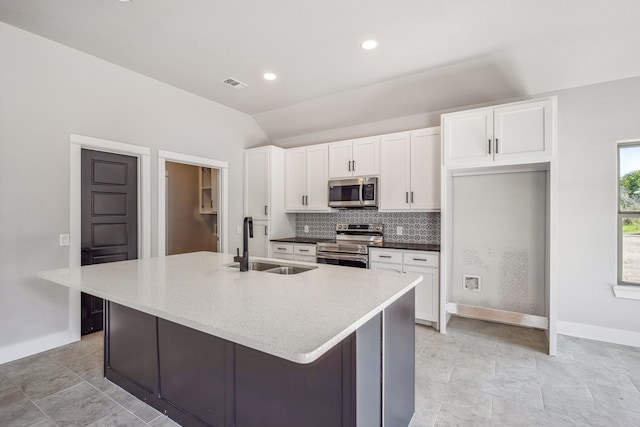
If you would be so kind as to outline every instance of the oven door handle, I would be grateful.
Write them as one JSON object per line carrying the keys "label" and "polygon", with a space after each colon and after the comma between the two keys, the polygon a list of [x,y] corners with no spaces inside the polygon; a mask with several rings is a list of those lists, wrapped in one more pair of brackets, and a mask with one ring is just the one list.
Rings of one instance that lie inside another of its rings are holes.
{"label": "oven door handle", "polygon": [[323,258],[339,260],[360,261],[368,264],[368,256],[366,255],[341,254],[339,255],[325,253],[318,253],[316,258]]}

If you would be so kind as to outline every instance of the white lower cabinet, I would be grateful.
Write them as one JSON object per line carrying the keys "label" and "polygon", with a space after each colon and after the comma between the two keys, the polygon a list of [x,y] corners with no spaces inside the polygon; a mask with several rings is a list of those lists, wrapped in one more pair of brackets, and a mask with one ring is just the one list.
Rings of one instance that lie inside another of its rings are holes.
{"label": "white lower cabinet", "polygon": [[248,239],[249,241],[249,255],[259,257],[269,257],[269,250],[268,221],[253,221],[253,237]]}
{"label": "white lower cabinet", "polygon": [[272,253],[271,257],[275,259],[316,263],[316,244],[281,243],[277,242],[272,242],[271,245]]}
{"label": "white lower cabinet", "polygon": [[430,323],[437,328],[439,312],[439,252],[413,251],[390,249],[382,249],[372,248],[370,252],[370,269],[394,271],[398,273],[415,273],[423,275],[423,281],[416,286],[415,318],[417,323]]}

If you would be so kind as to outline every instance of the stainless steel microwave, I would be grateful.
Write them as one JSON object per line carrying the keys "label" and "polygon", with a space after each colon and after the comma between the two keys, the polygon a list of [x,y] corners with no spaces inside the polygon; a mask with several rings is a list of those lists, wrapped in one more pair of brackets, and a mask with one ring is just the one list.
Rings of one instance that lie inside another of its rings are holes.
{"label": "stainless steel microwave", "polygon": [[336,208],[374,208],[378,206],[378,178],[373,177],[371,178],[359,178],[336,180],[329,180],[329,197],[328,206]]}

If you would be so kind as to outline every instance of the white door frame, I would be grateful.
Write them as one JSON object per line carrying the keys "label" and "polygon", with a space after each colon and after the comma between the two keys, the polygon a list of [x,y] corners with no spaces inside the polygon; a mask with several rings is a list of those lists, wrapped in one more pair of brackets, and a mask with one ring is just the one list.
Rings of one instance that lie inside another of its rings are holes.
{"label": "white door frame", "polygon": [[161,150],[158,150],[158,172],[157,176],[158,194],[158,200],[157,257],[164,257],[166,254],[166,177],[165,173],[166,161],[168,161],[202,167],[214,168],[220,170],[219,179],[219,188],[218,221],[220,233],[218,251],[222,253],[227,253],[228,247],[228,162],[180,153]]}
{"label": "white door frame", "polygon": [[[74,134],[70,134],[70,222],[69,267],[77,267],[81,266],[81,149],[87,149],[110,153],[132,156],[137,158],[138,168],[138,258],[151,258],[151,193],[150,148],[141,146]],[[80,291],[69,289],[69,329],[70,337],[74,342],[80,339],[81,316]]]}

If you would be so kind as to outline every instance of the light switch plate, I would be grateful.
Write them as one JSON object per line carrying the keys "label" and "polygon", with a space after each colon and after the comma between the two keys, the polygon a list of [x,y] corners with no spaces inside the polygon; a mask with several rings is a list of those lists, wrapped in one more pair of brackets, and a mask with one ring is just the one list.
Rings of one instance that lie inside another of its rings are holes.
{"label": "light switch plate", "polygon": [[397,226],[396,230],[396,234],[399,236],[403,235],[403,227],[401,226]]}
{"label": "light switch plate", "polygon": [[238,226],[237,229],[237,234],[242,234],[242,226]]}
{"label": "light switch plate", "polygon": [[309,231],[309,227],[308,225],[304,225],[304,233],[308,233]]}
{"label": "light switch plate", "polygon": [[64,247],[65,247],[69,246],[70,242],[70,235],[68,234],[60,234],[59,237],[59,246]]}

